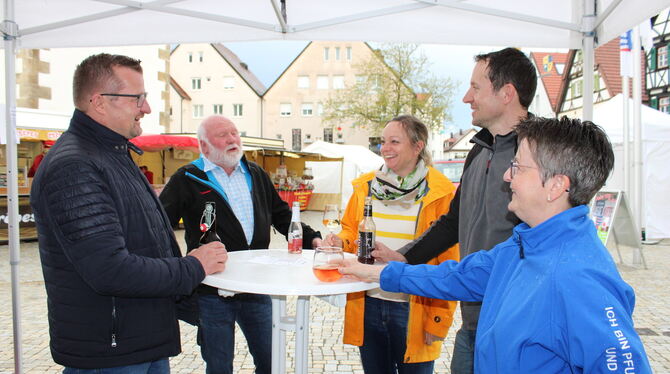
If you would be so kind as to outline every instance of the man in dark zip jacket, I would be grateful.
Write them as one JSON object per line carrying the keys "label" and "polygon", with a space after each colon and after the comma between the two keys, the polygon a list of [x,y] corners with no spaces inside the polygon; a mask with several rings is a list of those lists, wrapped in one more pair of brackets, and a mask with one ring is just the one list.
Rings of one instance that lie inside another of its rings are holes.
{"label": "man in dark zip jacket", "polygon": [[224,270],[227,254],[222,243],[212,243],[192,251],[189,256],[182,257],[167,216],[149,184],[131,158],[129,151],[142,152],[127,140],[141,134],[140,119],[151,111],[147,102],[140,62],[125,56],[100,54],[86,58],[76,69],[73,86],[75,110],[69,127],[42,161],[32,185],[31,202],[39,236],[39,248],[47,295],[51,354],[55,362],[65,366],[64,373],[98,373],[101,368],[107,373],[170,373],[168,357],[180,354],[180,336],[175,304],[179,295],[189,295],[206,275]]}
{"label": "man in dark zip jacket", "polygon": [[[233,122],[223,116],[210,116],[203,121],[197,131],[202,157],[179,169],[165,186],[160,197],[171,223],[175,226],[183,217],[186,244],[189,250],[196,247],[202,234],[199,229],[205,203],[210,201],[216,203],[216,231],[228,250],[267,249],[270,243],[270,230],[272,226],[286,237],[291,218],[291,212],[287,204],[279,196],[266,172],[259,166],[244,157],[239,133]],[[242,294],[223,297],[212,287],[201,285],[198,289],[198,304],[200,311],[199,335],[202,354],[207,366],[207,374],[232,373],[234,352],[234,329],[237,322],[245,336],[256,367],[256,373],[271,373],[271,301],[268,295]],[[313,248],[321,244],[320,234],[307,225],[303,224],[303,245],[307,248]]]}
{"label": "man in dark zip jacket", "polygon": [[[483,128],[472,139],[474,146],[467,157],[461,182],[447,214],[443,215],[419,238],[393,253],[379,245],[374,256],[387,261],[405,261],[411,264],[422,264],[434,257],[459,242],[461,259],[478,250],[491,248],[511,235],[513,227],[521,221],[506,208],[512,198],[509,183],[503,180],[503,175],[508,168],[517,148],[517,138],[514,128],[522,121],[529,117],[528,108],[534,96],[537,80],[536,71],[529,58],[516,48],[506,48],[502,50],[476,56],[469,89],[463,98],[463,102],[470,105],[472,112],[472,124]],[[474,369],[474,359],[476,332],[481,306],[480,302],[461,302],[462,325],[456,336],[450,371],[454,374],[472,374]]]}

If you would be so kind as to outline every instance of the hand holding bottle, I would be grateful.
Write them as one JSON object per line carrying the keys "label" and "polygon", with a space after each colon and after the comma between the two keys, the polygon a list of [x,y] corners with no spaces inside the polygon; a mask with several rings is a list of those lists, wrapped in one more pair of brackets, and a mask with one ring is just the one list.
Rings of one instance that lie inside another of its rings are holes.
{"label": "hand holding bottle", "polygon": [[198,259],[203,267],[206,275],[221,272],[225,269],[225,264],[228,258],[227,252],[224,244],[218,242],[211,242],[203,245],[195,249],[188,253],[189,256],[192,256]]}

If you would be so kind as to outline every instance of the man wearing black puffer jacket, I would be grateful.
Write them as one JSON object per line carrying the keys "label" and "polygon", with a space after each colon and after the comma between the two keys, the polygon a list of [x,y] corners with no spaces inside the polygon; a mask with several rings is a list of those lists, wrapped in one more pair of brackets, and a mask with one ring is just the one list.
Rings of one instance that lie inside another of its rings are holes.
{"label": "man wearing black puffer jacket", "polygon": [[194,250],[182,258],[165,212],[146,179],[130,157],[129,151],[142,152],[127,140],[141,134],[140,119],[151,111],[147,102],[140,62],[125,56],[101,54],[86,58],[76,69],[73,84],[75,111],[69,127],[44,159],[32,184],[31,201],[39,235],[39,247],[47,294],[52,356],[55,362],[65,366],[64,373],[95,373],[104,368],[106,373],[170,373],[168,357],[180,354],[180,339],[175,302],[180,295],[189,295],[208,274],[224,270],[227,254],[222,243],[211,243]]}

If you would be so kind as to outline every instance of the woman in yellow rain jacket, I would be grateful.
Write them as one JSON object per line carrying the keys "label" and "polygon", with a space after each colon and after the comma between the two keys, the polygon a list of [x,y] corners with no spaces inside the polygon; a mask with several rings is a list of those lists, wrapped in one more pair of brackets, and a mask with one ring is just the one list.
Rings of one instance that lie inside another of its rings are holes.
{"label": "woman in yellow rain jacket", "polygon": [[[354,191],[342,219],[342,231],[337,235],[329,235],[323,245],[340,245],[348,252],[357,253],[358,225],[363,217],[364,200],[368,196],[372,197],[373,220],[376,226],[376,240],[395,251],[422,234],[433,222],[448,211],[450,203],[455,194],[455,187],[445,176],[431,166],[430,156],[426,149],[428,131],[425,125],[412,116],[405,115],[393,119],[386,126],[382,134],[381,154],[385,163],[379,171],[365,174],[353,181]],[[345,314],[344,343],[359,346],[364,370],[368,373],[432,373],[434,361],[440,354],[442,341],[446,336],[453,319],[456,302],[433,299],[398,293],[389,293],[376,288],[370,291],[349,294]],[[448,259],[458,260],[458,247],[454,246],[427,263],[436,264]]]}

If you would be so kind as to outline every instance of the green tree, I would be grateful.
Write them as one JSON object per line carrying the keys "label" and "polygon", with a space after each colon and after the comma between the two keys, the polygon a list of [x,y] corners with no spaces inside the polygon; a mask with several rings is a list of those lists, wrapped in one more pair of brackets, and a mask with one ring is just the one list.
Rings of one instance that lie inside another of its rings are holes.
{"label": "green tree", "polygon": [[324,104],[324,124],[329,125],[338,125],[345,121],[352,121],[354,126],[359,126],[374,132],[380,132],[388,121],[398,115],[411,114],[419,118],[432,130],[441,130],[444,122],[451,119],[450,106],[456,84],[449,79],[439,78],[429,71],[430,64],[426,56],[421,52],[417,44],[385,44],[381,48],[373,50],[370,59],[354,65],[357,75],[355,83],[333,93]]}

